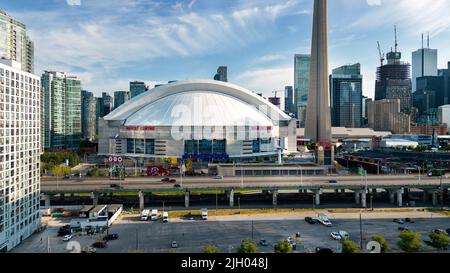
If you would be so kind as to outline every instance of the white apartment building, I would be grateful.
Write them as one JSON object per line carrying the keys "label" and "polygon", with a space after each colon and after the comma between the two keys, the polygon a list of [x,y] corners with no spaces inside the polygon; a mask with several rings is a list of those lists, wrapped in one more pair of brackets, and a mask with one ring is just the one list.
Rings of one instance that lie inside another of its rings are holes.
{"label": "white apartment building", "polygon": [[21,69],[21,64],[12,60],[0,59],[0,252],[10,251],[28,237],[39,227],[40,219],[39,211],[40,193],[40,120],[41,107],[40,96],[40,78]]}

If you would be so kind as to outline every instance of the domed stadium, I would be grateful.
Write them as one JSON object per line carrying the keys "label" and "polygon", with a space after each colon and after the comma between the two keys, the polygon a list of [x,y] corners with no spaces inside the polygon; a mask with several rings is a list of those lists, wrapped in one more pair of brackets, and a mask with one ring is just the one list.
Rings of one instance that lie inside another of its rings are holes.
{"label": "domed stadium", "polygon": [[278,108],[262,97],[241,87],[226,82],[206,80],[176,82],[154,88],[128,101],[99,121],[99,155],[115,155],[145,159],[166,158],[189,159],[200,161],[224,161],[274,157],[284,150],[296,151],[296,122]]}

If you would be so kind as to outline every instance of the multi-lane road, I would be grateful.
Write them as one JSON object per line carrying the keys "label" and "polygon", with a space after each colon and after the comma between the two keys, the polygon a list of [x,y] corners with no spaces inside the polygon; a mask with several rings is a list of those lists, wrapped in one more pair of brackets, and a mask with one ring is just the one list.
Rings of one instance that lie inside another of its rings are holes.
{"label": "multi-lane road", "polygon": [[[450,179],[443,177],[431,177],[412,175],[389,176],[385,175],[379,175],[377,176],[367,176],[367,180],[364,176],[306,176],[302,177],[296,176],[270,177],[228,177],[221,179],[215,179],[211,177],[174,177],[181,186],[183,190],[196,189],[223,189],[236,188],[255,189],[274,188],[281,189],[321,187],[333,189],[338,188],[352,188],[356,187],[381,188],[397,187],[422,188],[437,188],[441,186],[444,188],[450,188]],[[97,179],[42,179],[41,186],[41,192],[62,192],[93,191],[112,190],[111,183],[120,184],[124,190],[174,190],[174,184],[162,182],[160,177],[156,178],[152,177],[136,177],[123,180]],[[337,183],[330,183],[330,180],[336,180]]]}

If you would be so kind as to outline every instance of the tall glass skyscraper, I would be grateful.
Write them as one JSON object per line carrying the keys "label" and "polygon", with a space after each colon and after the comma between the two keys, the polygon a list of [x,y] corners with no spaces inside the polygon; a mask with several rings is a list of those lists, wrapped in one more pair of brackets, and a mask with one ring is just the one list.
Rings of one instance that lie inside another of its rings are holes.
{"label": "tall glass skyscraper", "polygon": [[43,112],[44,138],[44,149],[74,149],[78,148],[81,140],[82,131],[81,122],[81,82],[79,78],[67,76],[64,72],[53,72],[45,71],[41,78],[43,99]]}
{"label": "tall glass skyscraper", "polygon": [[120,106],[130,99],[130,92],[126,91],[118,91],[114,92],[114,109],[118,108]]}
{"label": "tall glass skyscraper", "polygon": [[[427,76],[438,76],[438,49],[431,49],[429,46],[429,38],[428,40],[428,44],[426,48],[422,45],[422,48],[417,50],[412,53],[412,91],[413,93],[418,90],[417,85],[417,78]],[[422,42],[423,44],[423,37]]]}
{"label": "tall glass skyscraper", "polygon": [[330,77],[330,90],[332,126],[338,127],[357,128],[361,128],[362,112],[362,76],[360,73],[360,64],[358,63],[353,65],[347,65],[334,69]]}
{"label": "tall glass skyscraper", "polygon": [[92,140],[96,139],[96,129],[97,115],[96,111],[97,101],[92,92],[82,90],[82,114],[81,112],[82,119],[82,128],[83,138],[88,140]]}
{"label": "tall glass skyscraper", "polygon": [[21,69],[26,72],[33,73],[34,69],[34,45],[28,36],[26,32],[26,26],[20,22],[14,19],[6,13],[0,10],[0,59],[1,57],[19,62],[21,65]]}
{"label": "tall glass skyscraper", "polygon": [[130,92],[131,98],[133,98],[147,91],[149,91],[148,90],[144,82],[138,81],[132,81],[134,82],[130,82]]}
{"label": "tall glass skyscraper", "polygon": [[300,127],[304,128],[306,119],[306,110],[308,102],[308,95],[309,83],[310,71],[311,55],[301,54],[296,54],[294,58],[294,82],[295,104],[295,113],[299,121]]}

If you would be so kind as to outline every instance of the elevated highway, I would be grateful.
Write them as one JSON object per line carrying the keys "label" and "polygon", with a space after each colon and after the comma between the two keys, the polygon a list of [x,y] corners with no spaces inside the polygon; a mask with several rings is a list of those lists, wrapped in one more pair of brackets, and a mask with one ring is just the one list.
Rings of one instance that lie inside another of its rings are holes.
{"label": "elevated highway", "polygon": [[[444,199],[450,187],[450,180],[446,177],[431,177],[412,175],[401,175],[395,176],[383,175],[373,176],[301,176],[265,177],[227,177],[223,179],[216,179],[209,177],[176,177],[177,183],[181,186],[176,188],[173,183],[162,182],[161,178],[147,177],[136,177],[123,180],[111,180],[107,178],[99,179],[42,179],[41,184],[41,192],[46,203],[50,205],[50,196],[60,194],[71,194],[88,193],[92,195],[94,205],[98,202],[98,196],[123,192],[136,193],[139,199],[140,206],[144,207],[144,196],[153,193],[185,193],[185,206],[189,208],[189,195],[196,191],[204,193],[221,191],[225,193],[230,201],[230,206],[234,206],[234,193],[238,191],[259,191],[272,194],[274,206],[276,205],[278,194],[283,191],[297,191],[301,194],[314,194],[315,204],[320,206],[320,196],[325,192],[345,193],[349,191],[355,193],[355,202],[363,207],[367,206],[367,196],[378,191],[383,191],[389,194],[390,202],[403,206],[403,196],[405,192],[413,189],[423,191],[425,200],[430,195],[435,206],[438,202],[438,198]],[[113,188],[110,184],[118,184],[121,188]]]}

